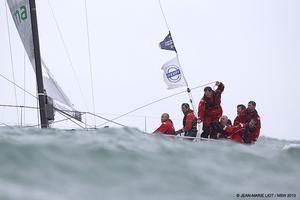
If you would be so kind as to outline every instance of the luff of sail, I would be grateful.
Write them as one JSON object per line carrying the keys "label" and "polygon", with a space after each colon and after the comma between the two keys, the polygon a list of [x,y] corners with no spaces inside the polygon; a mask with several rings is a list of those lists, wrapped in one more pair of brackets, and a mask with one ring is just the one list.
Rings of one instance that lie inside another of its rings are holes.
{"label": "luff of sail", "polygon": [[[33,41],[30,14],[29,0],[7,0],[8,5],[13,19],[21,39],[27,54],[34,70],[36,72]],[[76,111],[73,105],[67,96],[55,80],[48,67],[42,61],[42,66],[44,87],[46,90],[47,95],[54,99],[54,105],[58,110],[62,110],[70,116],[76,119],[81,121],[81,117],[80,112]]]}

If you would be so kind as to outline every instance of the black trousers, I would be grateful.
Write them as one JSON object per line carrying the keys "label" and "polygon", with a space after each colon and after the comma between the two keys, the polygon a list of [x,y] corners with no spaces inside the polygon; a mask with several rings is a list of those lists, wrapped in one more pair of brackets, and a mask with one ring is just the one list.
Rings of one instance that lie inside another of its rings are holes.
{"label": "black trousers", "polygon": [[197,131],[188,131],[190,132],[185,132],[184,136],[192,137],[196,137],[197,133]]}
{"label": "black trousers", "polygon": [[208,137],[210,134],[210,127],[203,124],[202,130],[204,131],[201,133],[201,137],[204,138],[208,138]]}
{"label": "black trousers", "polygon": [[203,133],[202,131],[201,137],[205,138],[209,138],[207,137],[210,136],[210,138],[215,139],[217,139],[217,134],[219,131],[219,129],[218,122],[213,122],[208,126],[207,126],[203,124],[203,129],[202,127]]}

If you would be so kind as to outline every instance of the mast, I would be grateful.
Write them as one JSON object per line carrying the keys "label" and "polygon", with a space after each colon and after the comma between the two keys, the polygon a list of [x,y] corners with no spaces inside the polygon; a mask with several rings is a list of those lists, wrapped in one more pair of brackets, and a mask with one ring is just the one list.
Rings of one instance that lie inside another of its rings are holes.
{"label": "mast", "polygon": [[38,28],[37,21],[36,7],[35,0],[29,0],[30,8],[30,12],[32,28],[32,32],[34,49],[35,65],[36,75],[37,87],[39,104],[40,116],[41,124],[41,128],[47,128],[48,126],[48,122],[46,112],[46,96],[43,83],[42,69],[41,64],[41,60],[39,42]]}

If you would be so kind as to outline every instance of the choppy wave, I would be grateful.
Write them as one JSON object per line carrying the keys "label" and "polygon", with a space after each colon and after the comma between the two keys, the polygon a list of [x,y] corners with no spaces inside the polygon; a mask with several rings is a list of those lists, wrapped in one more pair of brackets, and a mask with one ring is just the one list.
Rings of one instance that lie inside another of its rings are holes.
{"label": "choppy wave", "polygon": [[121,129],[104,129],[89,131],[76,130],[72,131],[10,128],[0,128],[0,199],[52,200],[71,199],[126,199],[130,200],[151,199],[237,199],[236,194],[291,193],[300,196],[297,192],[299,188],[300,172],[299,168],[300,164],[299,149],[285,147],[288,145],[293,144],[299,145],[300,141],[290,141],[261,137],[257,144],[249,146],[226,141],[211,141],[193,142],[145,134],[136,129],[125,128]]}

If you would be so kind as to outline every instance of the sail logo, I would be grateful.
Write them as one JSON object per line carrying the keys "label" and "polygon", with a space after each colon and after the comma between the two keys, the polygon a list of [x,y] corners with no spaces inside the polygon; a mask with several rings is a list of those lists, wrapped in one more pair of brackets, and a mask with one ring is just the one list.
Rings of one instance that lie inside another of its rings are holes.
{"label": "sail logo", "polygon": [[170,66],[167,70],[166,76],[169,81],[175,83],[180,81],[181,79],[181,73],[180,68],[174,65],[175,66]]}
{"label": "sail logo", "polygon": [[26,7],[25,6],[21,6],[20,8],[14,11],[13,16],[16,23],[17,24],[19,24],[26,20],[28,18],[27,11]]}

